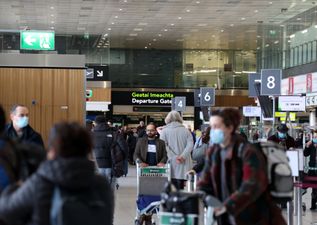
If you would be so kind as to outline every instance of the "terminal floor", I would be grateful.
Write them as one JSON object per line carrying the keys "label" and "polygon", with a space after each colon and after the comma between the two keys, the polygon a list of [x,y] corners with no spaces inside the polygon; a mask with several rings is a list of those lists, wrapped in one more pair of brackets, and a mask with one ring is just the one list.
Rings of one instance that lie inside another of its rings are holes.
{"label": "terminal floor", "polygon": [[[135,214],[136,210],[135,206],[136,196],[136,170],[135,166],[130,166],[128,176],[120,178],[118,182],[120,186],[116,193],[116,204],[114,221],[114,225],[133,225],[134,223]],[[313,211],[309,210],[310,206],[310,196],[311,190],[309,189],[307,193],[303,196],[303,200],[306,204],[307,209],[303,217],[303,225],[311,225],[317,224],[317,211]],[[283,210],[283,213],[286,219],[286,210]],[[296,224],[296,217],[294,217],[294,225]]]}

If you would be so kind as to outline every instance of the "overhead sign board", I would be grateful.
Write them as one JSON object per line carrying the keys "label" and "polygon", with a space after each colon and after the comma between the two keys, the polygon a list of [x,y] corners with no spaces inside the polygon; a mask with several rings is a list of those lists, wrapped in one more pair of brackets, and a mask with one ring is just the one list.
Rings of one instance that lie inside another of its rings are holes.
{"label": "overhead sign board", "polygon": [[186,111],[186,97],[182,97],[184,96],[180,97],[175,97],[174,100],[174,104],[172,104],[172,109],[177,111],[184,112]]}
{"label": "overhead sign board", "polygon": [[246,117],[261,117],[261,107],[257,106],[244,106],[243,109],[243,115]]}
{"label": "overhead sign board", "polygon": [[255,74],[249,74],[248,79],[248,85],[249,97],[257,97],[257,93],[254,86],[255,81],[258,80],[260,81],[261,79],[261,74],[257,73]]}
{"label": "overhead sign board", "polygon": [[305,100],[306,102],[305,96],[280,96],[278,99],[278,110],[281,111],[305,111]]}
{"label": "overhead sign board", "polygon": [[86,80],[89,81],[108,81],[109,79],[109,67],[106,65],[102,66],[100,65],[96,66],[88,65],[86,71]]}
{"label": "overhead sign board", "polygon": [[278,69],[265,69],[261,70],[261,95],[264,96],[269,96],[271,95],[276,96],[281,95],[281,86],[282,74],[282,70]]}
{"label": "overhead sign board", "polygon": [[200,105],[203,106],[214,106],[215,104],[215,88],[209,87],[201,87],[200,90]]}
{"label": "overhead sign board", "polygon": [[29,50],[54,50],[55,48],[55,33],[52,31],[33,31],[30,30],[26,31],[21,31],[20,34],[20,49]]}

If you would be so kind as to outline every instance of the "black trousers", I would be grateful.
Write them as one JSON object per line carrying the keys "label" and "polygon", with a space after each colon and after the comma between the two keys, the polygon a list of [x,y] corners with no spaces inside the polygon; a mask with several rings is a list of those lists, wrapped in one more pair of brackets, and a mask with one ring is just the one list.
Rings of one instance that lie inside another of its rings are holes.
{"label": "black trousers", "polygon": [[177,190],[182,190],[184,189],[186,180],[172,178],[171,180],[173,185],[174,185]]}

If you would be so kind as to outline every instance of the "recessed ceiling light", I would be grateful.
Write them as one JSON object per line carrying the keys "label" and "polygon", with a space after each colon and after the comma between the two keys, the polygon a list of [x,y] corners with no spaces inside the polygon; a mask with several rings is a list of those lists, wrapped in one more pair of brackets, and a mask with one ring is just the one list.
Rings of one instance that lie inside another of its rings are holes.
{"label": "recessed ceiling light", "polygon": [[278,44],[279,42],[280,41],[275,41],[274,44]]}
{"label": "recessed ceiling light", "polygon": [[216,35],[212,35],[213,39],[215,36]]}
{"label": "recessed ceiling light", "polygon": [[235,26],[233,25],[235,24],[230,24],[231,27]]}
{"label": "recessed ceiling light", "polygon": [[183,17],[178,17],[179,20],[183,19],[181,18]]}
{"label": "recessed ceiling light", "polygon": [[138,36],[138,34],[136,33],[133,33],[129,34],[129,36]]}
{"label": "recessed ceiling light", "polygon": [[187,8],[186,12],[190,12],[189,8],[188,10]]}
{"label": "recessed ceiling light", "polygon": [[169,25],[174,26],[173,22],[172,24]]}
{"label": "recessed ceiling light", "polygon": [[149,47],[145,46],[145,50],[146,49]]}
{"label": "recessed ceiling light", "polygon": [[51,14],[51,17],[54,17],[54,14]]}
{"label": "recessed ceiling light", "polygon": [[119,17],[117,16],[113,17],[117,19]]}
{"label": "recessed ceiling light", "polygon": [[183,39],[178,39],[175,41],[179,42],[183,42],[185,40]]}
{"label": "recessed ceiling light", "polygon": [[104,37],[108,36],[108,33],[106,33],[105,32]]}
{"label": "recessed ceiling light", "polygon": [[113,29],[109,28],[107,29],[110,31]]}
{"label": "recessed ceiling light", "polygon": [[258,13],[258,10],[254,10],[254,13]]}
{"label": "recessed ceiling light", "polygon": [[221,32],[224,32],[224,30],[221,30]]}
{"label": "recessed ceiling light", "polygon": [[122,11],[122,8],[119,8],[119,11]]}
{"label": "recessed ceiling light", "polygon": [[158,40],[157,39],[153,39],[154,42]]}
{"label": "recessed ceiling light", "polygon": [[148,25],[148,23],[142,22],[138,23],[139,26],[144,26]]}
{"label": "recessed ceiling light", "polygon": [[132,30],[137,31],[142,31],[144,29],[140,28],[135,28]]}
{"label": "recessed ceiling light", "polygon": [[317,25],[313,26],[316,28],[317,28]]}
{"label": "recessed ceiling light", "polygon": [[271,45],[267,44],[266,43],[265,47],[269,47]]}
{"label": "recessed ceiling light", "polygon": [[289,36],[291,37],[289,38],[294,38],[295,36],[295,34],[293,34]]}
{"label": "recessed ceiling light", "polygon": [[268,3],[271,5],[274,3],[272,1]]}
{"label": "recessed ceiling light", "polygon": [[158,34],[159,37],[163,36],[161,35],[163,34]]}
{"label": "recessed ceiling light", "polygon": [[291,41],[292,40],[288,40],[289,44]]}
{"label": "recessed ceiling light", "polygon": [[164,29],[165,32],[169,31],[167,30],[169,29]]}
{"label": "recessed ceiling light", "polygon": [[200,4],[200,1],[196,1],[196,4]]}
{"label": "recessed ceiling light", "polygon": [[110,24],[114,25],[116,23],[113,22]]}
{"label": "recessed ceiling light", "polygon": [[247,18],[242,17],[241,20],[245,20]]}
{"label": "recessed ceiling light", "polygon": [[258,35],[257,38],[261,38],[262,37]]}
{"label": "recessed ceiling light", "polygon": [[257,50],[260,50],[260,47],[257,47]]}
{"label": "recessed ceiling light", "polygon": [[308,32],[308,30],[306,29],[302,31],[303,34]]}
{"label": "recessed ceiling light", "polygon": [[280,27],[284,27],[286,25],[281,24]]}
{"label": "recessed ceiling light", "polygon": [[50,22],[53,24],[56,22],[52,21]]}
{"label": "recessed ceiling light", "polygon": [[127,0],[124,0],[124,3],[127,3]]}
{"label": "recessed ceiling light", "polygon": [[302,0],[302,2],[306,2],[306,0]]}
{"label": "recessed ceiling light", "polygon": [[49,28],[54,29],[53,25],[52,27]]}
{"label": "recessed ceiling light", "polygon": [[302,19],[300,17],[296,19],[299,21]]}
{"label": "recessed ceiling light", "polygon": [[49,8],[53,10],[54,8],[54,6],[52,6]]}

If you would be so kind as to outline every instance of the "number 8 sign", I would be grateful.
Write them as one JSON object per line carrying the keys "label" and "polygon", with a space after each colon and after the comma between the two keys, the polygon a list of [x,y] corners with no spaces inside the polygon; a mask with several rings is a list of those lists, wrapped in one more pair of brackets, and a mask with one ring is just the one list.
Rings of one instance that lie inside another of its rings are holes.
{"label": "number 8 sign", "polygon": [[261,70],[261,95],[263,96],[274,95],[272,96],[281,95],[281,84],[282,74],[282,70],[278,69],[265,69]]}

